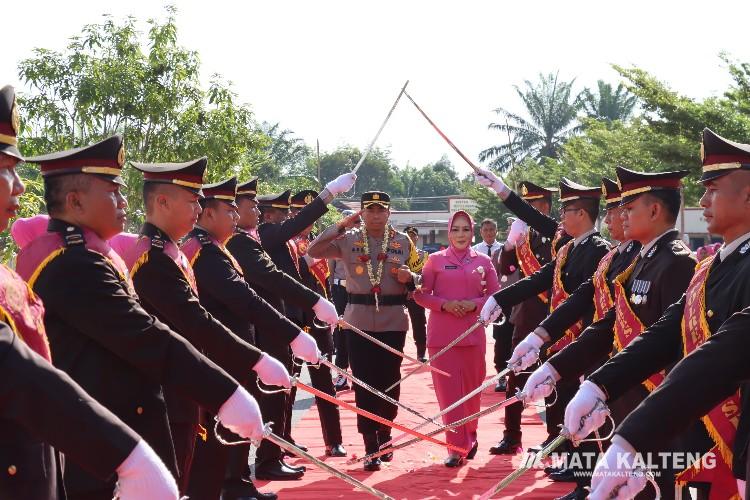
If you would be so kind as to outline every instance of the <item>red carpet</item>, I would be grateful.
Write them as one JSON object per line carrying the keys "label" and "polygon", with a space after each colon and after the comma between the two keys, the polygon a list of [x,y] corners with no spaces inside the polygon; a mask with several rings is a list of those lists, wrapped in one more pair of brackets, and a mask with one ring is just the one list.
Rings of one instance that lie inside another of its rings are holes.
{"label": "red carpet", "polygon": [[[294,428],[292,434],[295,440],[308,446],[312,454],[361,481],[397,499],[421,499],[476,498],[515,469],[520,461],[520,454],[514,458],[490,455],[487,450],[501,438],[503,409],[482,418],[479,425],[479,446],[477,456],[460,468],[447,468],[442,463],[447,453],[442,447],[429,443],[416,444],[395,452],[394,460],[377,472],[363,472],[361,463],[346,466],[346,458],[325,457],[317,411],[313,405]],[[360,492],[341,480],[330,476],[313,465],[307,463],[307,472],[302,480],[290,482],[257,482],[260,490],[277,491],[281,499],[332,499],[336,498],[357,499],[375,498],[368,494]],[[573,489],[572,483],[556,484],[546,479],[541,470],[531,470],[494,498],[551,499],[569,492]],[[430,375],[425,372],[408,378],[402,388],[401,401],[426,415],[431,415],[439,412]],[[357,432],[355,414],[342,409],[342,429],[345,447],[350,455],[363,456],[364,448],[360,436]],[[524,446],[536,445],[544,440],[547,432],[544,425],[533,409],[527,408],[523,420]],[[504,399],[504,393],[495,393],[491,387],[482,394],[482,408]],[[397,423],[416,425],[417,418],[400,409]],[[353,403],[354,397],[352,390],[338,394],[339,399]],[[488,343],[488,370],[492,366],[492,339]],[[416,355],[410,335],[407,339],[407,352]],[[290,463],[303,464],[303,460],[293,459]]]}

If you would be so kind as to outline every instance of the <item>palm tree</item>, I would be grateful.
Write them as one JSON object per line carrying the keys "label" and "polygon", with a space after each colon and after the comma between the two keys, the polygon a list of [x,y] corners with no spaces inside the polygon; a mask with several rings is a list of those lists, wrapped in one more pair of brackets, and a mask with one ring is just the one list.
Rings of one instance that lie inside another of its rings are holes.
{"label": "palm tree", "polygon": [[583,110],[588,117],[609,122],[617,120],[625,120],[633,114],[637,101],[637,97],[631,94],[621,82],[614,91],[612,85],[599,79],[597,83],[598,90],[596,95],[591,90],[587,88],[582,91],[579,97],[581,101]]}
{"label": "palm tree", "polygon": [[527,158],[538,160],[544,157],[557,158],[561,147],[565,141],[577,133],[580,127],[576,120],[580,105],[578,98],[572,95],[573,80],[568,82],[558,81],[558,73],[551,73],[547,75],[540,74],[536,84],[526,79],[524,89],[513,86],[526,107],[528,119],[499,107],[493,111],[503,118],[504,123],[490,123],[488,128],[507,135],[507,142],[482,150],[479,156],[480,161],[490,160],[489,166],[504,171]]}

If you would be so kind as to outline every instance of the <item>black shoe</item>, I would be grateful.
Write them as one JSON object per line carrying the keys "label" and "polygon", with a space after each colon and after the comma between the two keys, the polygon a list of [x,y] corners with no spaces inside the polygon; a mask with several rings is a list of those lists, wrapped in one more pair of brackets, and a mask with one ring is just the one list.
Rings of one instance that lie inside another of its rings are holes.
{"label": "black shoe", "polygon": [[224,483],[221,495],[221,500],[248,500],[252,499],[261,500],[277,500],[278,495],[274,493],[263,493],[258,491],[252,482],[244,479],[235,478],[233,479],[226,479]]}
{"label": "black shoe", "polygon": [[288,463],[284,462],[283,457],[281,461],[283,465],[292,470],[304,472],[306,472],[306,467],[303,465],[292,465]]}
{"label": "black shoe", "polygon": [[393,460],[394,454],[392,451],[391,452],[384,454],[379,457],[382,462],[390,462]]}
{"label": "black shoe", "polygon": [[334,381],[334,388],[336,392],[339,392],[350,389],[350,386],[348,382],[347,378],[342,375],[339,374],[335,380]]}
{"label": "black shoe", "polygon": [[290,438],[286,440],[292,444],[296,447],[305,452],[309,451],[307,450],[309,449],[305,446],[301,444],[295,442],[293,439]]}
{"label": "black shoe", "polygon": [[589,493],[586,489],[578,485],[573,491],[568,494],[561,497],[556,498],[555,500],[586,500]]}
{"label": "black shoe", "polygon": [[578,478],[576,476],[573,469],[568,468],[564,468],[556,472],[549,474],[549,479],[555,482],[576,482]]}
{"label": "black shoe", "polygon": [[332,457],[346,457],[347,453],[345,449],[342,444],[338,444],[334,445],[326,446],[325,455]]}
{"label": "black shoe", "polygon": [[460,456],[456,456],[452,455],[445,459],[444,464],[446,467],[453,468],[458,467],[463,464],[464,460],[464,458]]}
{"label": "black shoe", "polygon": [[562,467],[550,466],[548,466],[543,469],[544,474],[547,475],[558,472],[562,470]]}
{"label": "black shoe", "polygon": [[[390,432],[385,432],[379,431],[377,434],[377,439],[379,447],[380,447],[391,440],[391,436]],[[379,457],[382,462],[391,462],[393,459],[393,451],[385,454]]]}
{"label": "black shoe", "polygon": [[520,441],[512,441],[507,438],[503,438],[497,445],[490,448],[489,453],[493,455],[514,455],[518,453],[521,448],[521,444]]}
{"label": "black shoe", "polygon": [[507,388],[507,382],[506,377],[501,377],[498,381],[494,389],[495,392],[506,392]]}
{"label": "black shoe", "polygon": [[417,357],[420,362],[424,363],[428,361],[428,359],[426,356],[426,348],[427,347],[419,345],[421,346],[417,346]]}
{"label": "black shoe", "polygon": [[473,446],[470,450],[466,457],[467,460],[473,459],[476,455],[478,448],[478,441],[475,441]]}
{"label": "black shoe", "polygon": [[375,457],[377,458],[374,458],[368,459],[364,461],[364,466],[363,466],[365,471],[379,471],[381,468],[381,462],[380,458]]}
{"label": "black shoe", "polygon": [[281,459],[277,460],[272,460],[256,464],[255,471],[255,475],[256,479],[265,480],[274,480],[278,481],[295,480],[302,478],[305,473],[301,470],[289,468]]}

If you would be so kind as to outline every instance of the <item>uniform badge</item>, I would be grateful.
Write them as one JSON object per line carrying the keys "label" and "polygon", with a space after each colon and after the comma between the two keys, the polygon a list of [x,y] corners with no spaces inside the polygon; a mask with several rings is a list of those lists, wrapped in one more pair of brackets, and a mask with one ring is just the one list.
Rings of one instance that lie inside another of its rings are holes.
{"label": "uniform badge", "polygon": [[654,245],[650,250],[646,256],[646,257],[650,258],[653,256],[657,249],[657,245]]}
{"label": "uniform badge", "polygon": [[355,273],[358,275],[362,275],[364,272],[364,267],[360,265],[357,265],[355,268]]}
{"label": "uniform badge", "polygon": [[313,200],[313,196],[311,194],[307,194],[304,199],[304,201],[306,204],[310,204]]}
{"label": "uniform badge", "polygon": [[14,96],[14,100],[11,111],[11,126],[17,136],[19,132],[20,126],[20,117],[18,109],[17,103]]}
{"label": "uniform badge", "polygon": [[630,252],[632,250],[633,246],[633,242],[631,241],[627,247],[626,250],[626,252]]}
{"label": "uniform badge", "polygon": [[748,241],[739,249],[739,253],[742,255],[744,255],[750,248],[750,241]]}
{"label": "uniform badge", "polygon": [[356,241],[355,243],[354,241],[354,246],[357,247],[361,248],[364,247],[364,241]]}
{"label": "uniform badge", "polygon": [[640,295],[635,295],[633,301],[634,304],[639,305],[642,303],[642,296]]}
{"label": "uniform badge", "polygon": [[400,264],[401,262],[400,258],[395,256],[393,256],[388,259],[388,262],[395,264]]}
{"label": "uniform badge", "polygon": [[398,249],[400,249],[402,246],[402,244],[398,242],[395,241],[390,244],[391,248]]}
{"label": "uniform badge", "polygon": [[120,148],[118,152],[117,161],[119,166],[121,167],[124,165],[125,161],[125,152],[124,143],[123,143]]}
{"label": "uniform badge", "polygon": [[548,240],[548,238],[543,236],[542,237],[541,239],[542,243],[546,243]]}
{"label": "uniform badge", "polygon": [[522,196],[527,196],[529,191],[528,190],[527,186],[524,183],[521,187],[521,192]]}

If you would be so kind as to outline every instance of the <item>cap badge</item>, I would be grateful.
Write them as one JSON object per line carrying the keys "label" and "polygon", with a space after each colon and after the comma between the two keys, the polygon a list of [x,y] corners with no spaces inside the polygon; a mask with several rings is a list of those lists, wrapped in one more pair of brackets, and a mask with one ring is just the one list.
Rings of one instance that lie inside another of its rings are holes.
{"label": "cap badge", "polygon": [[702,141],[700,148],[700,153],[701,161],[703,162],[705,159],[705,150],[703,142]]}
{"label": "cap badge", "polygon": [[118,152],[117,161],[119,166],[121,167],[124,165],[125,161],[125,152],[124,143],[123,143],[120,148]]}
{"label": "cap badge", "polygon": [[376,193],[372,195],[372,199],[374,200],[378,200],[380,199],[380,195],[377,193]]}
{"label": "cap badge", "polygon": [[526,185],[524,183],[521,188],[522,197],[528,195],[528,189]]}
{"label": "cap badge", "polygon": [[313,196],[311,194],[307,194],[304,199],[304,201],[306,204],[310,204],[313,200]]}

